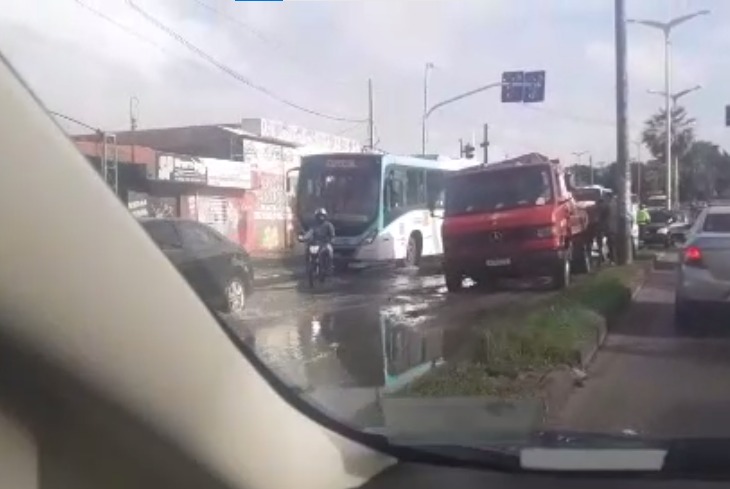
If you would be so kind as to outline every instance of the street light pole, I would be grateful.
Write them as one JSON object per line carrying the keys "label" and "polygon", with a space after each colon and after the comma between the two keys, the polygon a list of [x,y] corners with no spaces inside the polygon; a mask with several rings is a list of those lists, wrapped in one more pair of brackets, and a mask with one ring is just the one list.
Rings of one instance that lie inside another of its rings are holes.
{"label": "street light pole", "polygon": [[666,116],[665,127],[666,134],[665,143],[665,153],[667,181],[666,191],[667,199],[667,208],[672,209],[672,186],[671,143],[671,107],[670,102],[671,84],[670,79],[671,75],[670,56],[670,33],[673,28],[697,16],[710,14],[710,10],[701,10],[693,13],[674,18],[667,22],[661,22],[650,20],[627,19],[627,23],[635,23],[661,30],[664,36],[664,74],[665,112]]}
{"label": "street light pole", "polygon": [[[576,166],[581,166],[582,161],[582,157],[584,154],[588,154],[588,151],[581,151],[577,152],[572,152],[572,155],[576,157],[577,161]],[[591,185],[592,183],[592,175],[591,176]],[[592,169],[591,168],[591,172],[592,174]]]}
{"label": "street light pole", "polygon": [[[676,109],[678,100],[682,97],[688,94],[701,89],[702,85],[696,85],[696,86],[673,93],[652,90],[648,90],[648,93],[662,96],[665,100],[669,100],[671,101],[669,114],[673,114]],[[672,193],[675,197],[675,201],[679,204],[679,160],[678,156],[674,155],[671,168],[672,180]],[[671,133],[667,133],[672,136],[668,140],[674,141],[674,128],[670,124]],[[666,118],[671,120],[671,116]]]}
{"label": "street light pole", "polygon": [[423,103],[422,130],[422,143],[421,152],[424,156],[426,153],[427,127],[426,125],[427,121],[428,101],[428,91],[429,87],[428,83],[430,70],[432,70],[435,66],[433,63],[429,62],[425,65],[423,85]]}
{"label": "street light pole", "polygon": [[[450,98],[440,102],[434,105],[427,110],[424,111],[423,119],[422,123],[424,128],[426,127],[426,121],[434,111],[442,107],[463,99],[475,94],[485,91],[492,88],[500,87],[504,84],[501,82],[495,82],[464,93]],[[423,149],[423,154],[425,154],[425,149]],[[424,133],[425,135],[425,128]]]}
{"label": "street light pole", "polygon": [[673,183],[672,160],[671,156],[672,150],[672,112],[670,103],[671,77],[671,69],[669,29],[663,30],[664,38],[664,85],[665,95],[664,99],[665,105],[665,140],[666,170],[666,177],[667,209],[672,209],[673,188],[672,181]]}

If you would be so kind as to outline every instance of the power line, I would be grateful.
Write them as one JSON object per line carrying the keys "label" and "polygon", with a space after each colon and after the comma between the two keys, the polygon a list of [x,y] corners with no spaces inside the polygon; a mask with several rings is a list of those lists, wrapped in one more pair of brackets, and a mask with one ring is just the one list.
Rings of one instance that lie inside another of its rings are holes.
{"label": "power line", "polygon": [[[271,39],[260,31],[252,27],[248,24],[232,17],[226,14],[219,9],[208,4],[201,0],[192,0],[200,6],[210,11],[232,23],[241,27],[251,33],[261,41],[265,43],[273,46],[277,49],[282,49],[282,45],[276,41]],[[287,55],[288,58],[291,57]]]}
{"label": "power line", "polygon": [[[213,6],[202,0],[191,0],[201,7],[250,33],[260,41],[271,46],[281,54],[289,61],[297,65],[301,68],[305,69],[307,74],[311,74],[311,62],[291,54],[290,50],[285,47],[282,43],[265,34],[259,30],[253,27],[249,24],[234,17]],[[351,86],[351,82],[347,83],[341,80],[330,79],[326,80],[331,84]]]}
{"label": "power line", "polygon": [[238,81],[253,89],[258,91],[279,102],[290,107],[315,116],[335,121],[365,123],[368,119],[357,119],[335,116],[323,113],[303,106],[278,96],[268,89],[255,83],[251,80],[224,64],[220,62],[188,41],[179,34],[136,5],[132,0],[127,0],[128,4],[148,21],[190,50]]}
{"label": "power line", "polygon": [[93,14],[112,24],[118,28],[124,31],[128,34],[146,43],[155,47],[165,54],[171,54],[164,48],[152,40],[138,33],[105,14],[99,10],[84,3],[80,0],[74,0],[77,4]]}
{"label": "power line", "polygon": [[100,129],[92,126],[70,116],[54,111],[48,110],[48,112],[52,115],[76,124],[91,130],[98,134],[103,134],[103,131]]}

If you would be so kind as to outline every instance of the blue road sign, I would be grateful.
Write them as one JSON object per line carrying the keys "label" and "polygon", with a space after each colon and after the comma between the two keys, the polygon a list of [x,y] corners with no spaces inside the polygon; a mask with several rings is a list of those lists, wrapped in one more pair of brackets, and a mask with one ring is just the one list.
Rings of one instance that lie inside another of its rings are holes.
{"label": "blue road sign", "polygon": [[501,99],[503,103],[515,103],[519,102],[526,103],[534,103],[544,101],[545,95],[545,80],[546,76],[545,71],[533,71],[529,72],[519,71],[514,71],[510,72],[503,72],[502,77],[502,88]]}
{"label": "blue road sign", "polygon": [[523,102],[528,103],[543,102],[545,97],[545,71],[534,71],[530,72],[525,72],[524,76],[525,88],[523,94]]}
{"label": "blue road sign", "polygon": [[524,71],[514,71],[512,72],[503,72],[502,77],[501,101],[504,103],[514,103],[523,101],[523,96],[524,88],[523,84],[524,80]]}

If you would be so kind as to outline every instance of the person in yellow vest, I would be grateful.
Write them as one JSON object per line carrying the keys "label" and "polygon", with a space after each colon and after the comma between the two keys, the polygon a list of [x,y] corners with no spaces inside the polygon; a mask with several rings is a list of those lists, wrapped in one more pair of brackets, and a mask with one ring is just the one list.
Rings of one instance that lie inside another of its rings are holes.
{"label": "person in yellow vest", "polygon": [[639,227],[639,236],[641,242],[644,236],[645,230],[647,225],[651,223],[651,216],[647,209],[645,205],[640,205],[636,215],[636,221]]}

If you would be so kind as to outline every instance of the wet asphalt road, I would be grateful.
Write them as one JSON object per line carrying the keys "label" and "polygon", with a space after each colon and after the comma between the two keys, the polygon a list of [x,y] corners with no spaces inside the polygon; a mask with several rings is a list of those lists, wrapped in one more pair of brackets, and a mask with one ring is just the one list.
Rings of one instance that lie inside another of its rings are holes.
{"label": "wet asphalt road", "polygon": [[730,324],[727,313],[704,317],[689,334],[675,328],[673,316],[675,273],[670,266],[654,271],[636,297],[634,305],[625,319],[612,332],[590,368],[587,383],[573,393],[556,424],[557,428],[582,431],[619,433],[627,428],[647,437],[669,438],[680,437],[730,437]]}
{"label": "wet asphalt road", "polygon": [[244,317],[230,323],[252,345],[259,356],[286,382],[331,414],[343,420],[353,421],[357,413],[373,403],[379,392],[396,387],[448,355],[449,334],[469,326],[469,321],[482,311],[507,302],[543,297],[545,293],[533,284],[507,284],[507,290],[491,293],[473,289],[457,295],[447,295],[442,275],[433,271],[418,272],[406,270],[381,269],[347,273],[337,276],[312,291],[304,281],[293,280],[259,289],[250,299]]}

